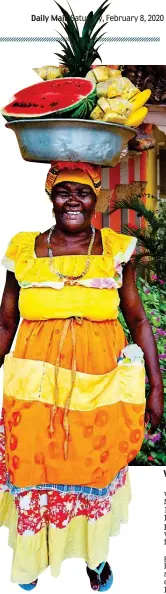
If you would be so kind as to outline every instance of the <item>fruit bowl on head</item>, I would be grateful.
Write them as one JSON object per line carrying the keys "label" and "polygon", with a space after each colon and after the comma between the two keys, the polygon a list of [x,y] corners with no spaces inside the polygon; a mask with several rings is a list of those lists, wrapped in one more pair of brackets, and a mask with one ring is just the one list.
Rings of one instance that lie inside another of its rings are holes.
{"label": "fruit bowl on head", "polygon": [[21,154],[24,160],[33,162],[50,163],[54,160],[82,162],[87,162],[107,167],[113,167],[117,165],[122,151],[127,144],[136,134],[134,129],[123,125],[94,120],[88,120],[73,118],[39,118],[23,119],[16,119],[7,123],[6,127],[14,131],[17,139]]}

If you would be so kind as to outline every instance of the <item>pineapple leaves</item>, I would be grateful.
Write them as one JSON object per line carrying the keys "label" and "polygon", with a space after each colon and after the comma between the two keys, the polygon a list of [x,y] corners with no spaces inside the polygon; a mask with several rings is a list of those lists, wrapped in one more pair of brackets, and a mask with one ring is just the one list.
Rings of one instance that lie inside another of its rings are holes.
{"label": "pineapple leaves", "polygon": [[[91,21],[91,27],[89,22],[88,27],[88,33],[90,36],[92,32],[95,27],[100,20],[101,20],[102,16],[107,8],[108,8],[110,4],[111,3],[106,0],[105,0],[96,11],[96,12],[91,14],[93,14],[93,17]],[[86,27],[88,16],[83,27],[82,35],[84,35],[86,31]]]}
{"label": "pineapple leaves", "polygon": [[[61,11],[64,17],[68,27],[71,32],[71,34],[74,36],[72,37],[78,39],[79,33],[78,26],[76,20],[74,23],[69,13],[57,2],[55,2]],[[62,21],[61,20],[61,25],[65,28],[66,26],[64,22]],[[72,13],[72,10],[71,11]]]}
{"label": "pineapple leaves", "polygon": [[[103,14],[110,4],[107,0],[104,1],[94,13],[90,11],[86,18],[82,31],[80,35],[76,17],[69,3],[67,1],[71,14],[68,13],[59,3],[54,0],[64,17],[60,24],[68,37],[64,37],[60,34],[59,44],[62,46],[62,53],[56,53],[62,64],[68,68],[69,76],[85,76],[96,58],[102,61],[98,51],[102,44],[104,33],[100,34],[107,23],[102,23],[95,32],[93,32],[96,26],[102,19]],[[97,47],[95,45],[101,42]]]}
{"label": "pineapple leaves", "polygon": [[100,32],[105,26],[105,23],[101,25],[97,30],[91,37],[91,40],[94,42],[95,41],[97,36]]}
{"label": "pineapple leaves", "polygon": [[68,1],[67,2],[69,7],[71,11],[71,13],[73,17],[73,19],[75,26],[76,29],[79,36],[79,31],[77,21],[75,17],[74,13],[71,6],[70,5]]}
{"label": "pineapple leaves", "polygon": [[86,37],[87,33],[89,36],[91,32],[91,25],[92,27],[92,31],[93,29],[93,11],[90,11],[90,12],[87,16],[86,20],[83,27],[82,33],[82,37]]}

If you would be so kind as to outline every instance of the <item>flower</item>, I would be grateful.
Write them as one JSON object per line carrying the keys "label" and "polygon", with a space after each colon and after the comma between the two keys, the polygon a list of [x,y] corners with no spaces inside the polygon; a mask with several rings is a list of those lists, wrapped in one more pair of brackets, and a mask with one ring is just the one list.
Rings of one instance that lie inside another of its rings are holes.
{"label": "flower", "polygon": [[146,433],[144,436],[145,439],[154,443],[158,442],[158,440],[159,442],[161,438],[161,434],[162,433],[158,432],[154,434],[152,434]]}
{"label": "flower", "polygon": [[150,289],[144,289],[144,293],[147,294],[151,293],[150,292]]}
{"label": "flower", "polygon": [[153,279],[151,280],[157,280],[157,275],[155,274],[153,274],[151,278]]}
{"label": "flower", "polygon": [[161,279],[159,279],[159,283],[162,285],[165,285],[165,282]]}
{"label": "flower", "polygon": [[116,289],[120,287],[122,283],[122,279],[118,275],[117,279],[112,277],[104,278],[95,278],[91,279],[81,280],[79,284],[83,285],[83,286],[96,288],[100,289],[104,289],[105,288],[110,289],[114,288]]}
{"label": "flower", "polygon": [[151,461],[155,460],[154,459],[152,456],[148,456],[148,460]]}
{"label": "flower", "polygon": [[159,358],[162,359],[166,359],[166,353],[162,354],[159,354]]}

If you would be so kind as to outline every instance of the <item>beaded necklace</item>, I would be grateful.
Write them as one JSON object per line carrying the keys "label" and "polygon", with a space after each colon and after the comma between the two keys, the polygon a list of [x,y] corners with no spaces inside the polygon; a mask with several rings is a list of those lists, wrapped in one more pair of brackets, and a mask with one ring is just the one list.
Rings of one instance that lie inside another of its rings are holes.
{"label": "beaded necklace", "polygon": [[[82,278],[86,275],[89,269],[90,265],[90,257],[87,258],[84,270],[83,271],[80,275],[76,276],[65,275],[54,269],[53,264],[53,254],[51,246],[51,239],[53,232],[55,228],[55,224],[54,226],[52,226],[48,234],[47,238],[49,261],[49,267],[51,272],[57,276],[62,280],[65,280],[65,285],[72,285],[77,284],[77,281]],[[91,256],[92,248],[94,243],[95,235],[95,229],[93,225],[91,225],[92,233],[90,242],[87,254],[87,256]]]}

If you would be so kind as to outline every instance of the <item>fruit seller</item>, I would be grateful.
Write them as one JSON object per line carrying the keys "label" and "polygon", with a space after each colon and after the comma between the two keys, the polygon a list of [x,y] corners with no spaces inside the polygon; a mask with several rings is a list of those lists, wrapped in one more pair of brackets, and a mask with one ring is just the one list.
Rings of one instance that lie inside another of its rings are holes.
{"label": "fruit seller", "polygon": [[[111,586],[113,579],[112,570],[106,560],[109,548],[109,536],[115,534],[121,521],[126,521],[130,492],[128,465],[136,456],[143,442],[144,422],[150,421],[153,432],[161,420],[163,409],[163,389],[155,341],[134,281],[134,274],[130,258],[136,244],[135,238],[119,234],[108,228],[96,230],[91,223],[96,203],[100,201],[101,175],[100,167],[83,163],[69,163],[53,162],[47,176],[46,189],[51,201],[56,222],[54,226],[43,232],[20,232],[11,239],[3,260],[8,272],[0,312],[0,363],[4,365],[4,396],[0,432],[0,472],[1,476],[0,515],[1,524],[8,525],[14,553],[11,580],[27,591],[36,587],[38,575],[50,564],[52,576],[58,577],[62,560],[71,557],[83,557],[92,588],[103,592]],[[119,303],[131,333],[134,345],[128,345],[122,327],[117,318]],[[151,389],[145,408],[145,365]],[[9,351],[19,324],[14,352]]]}

